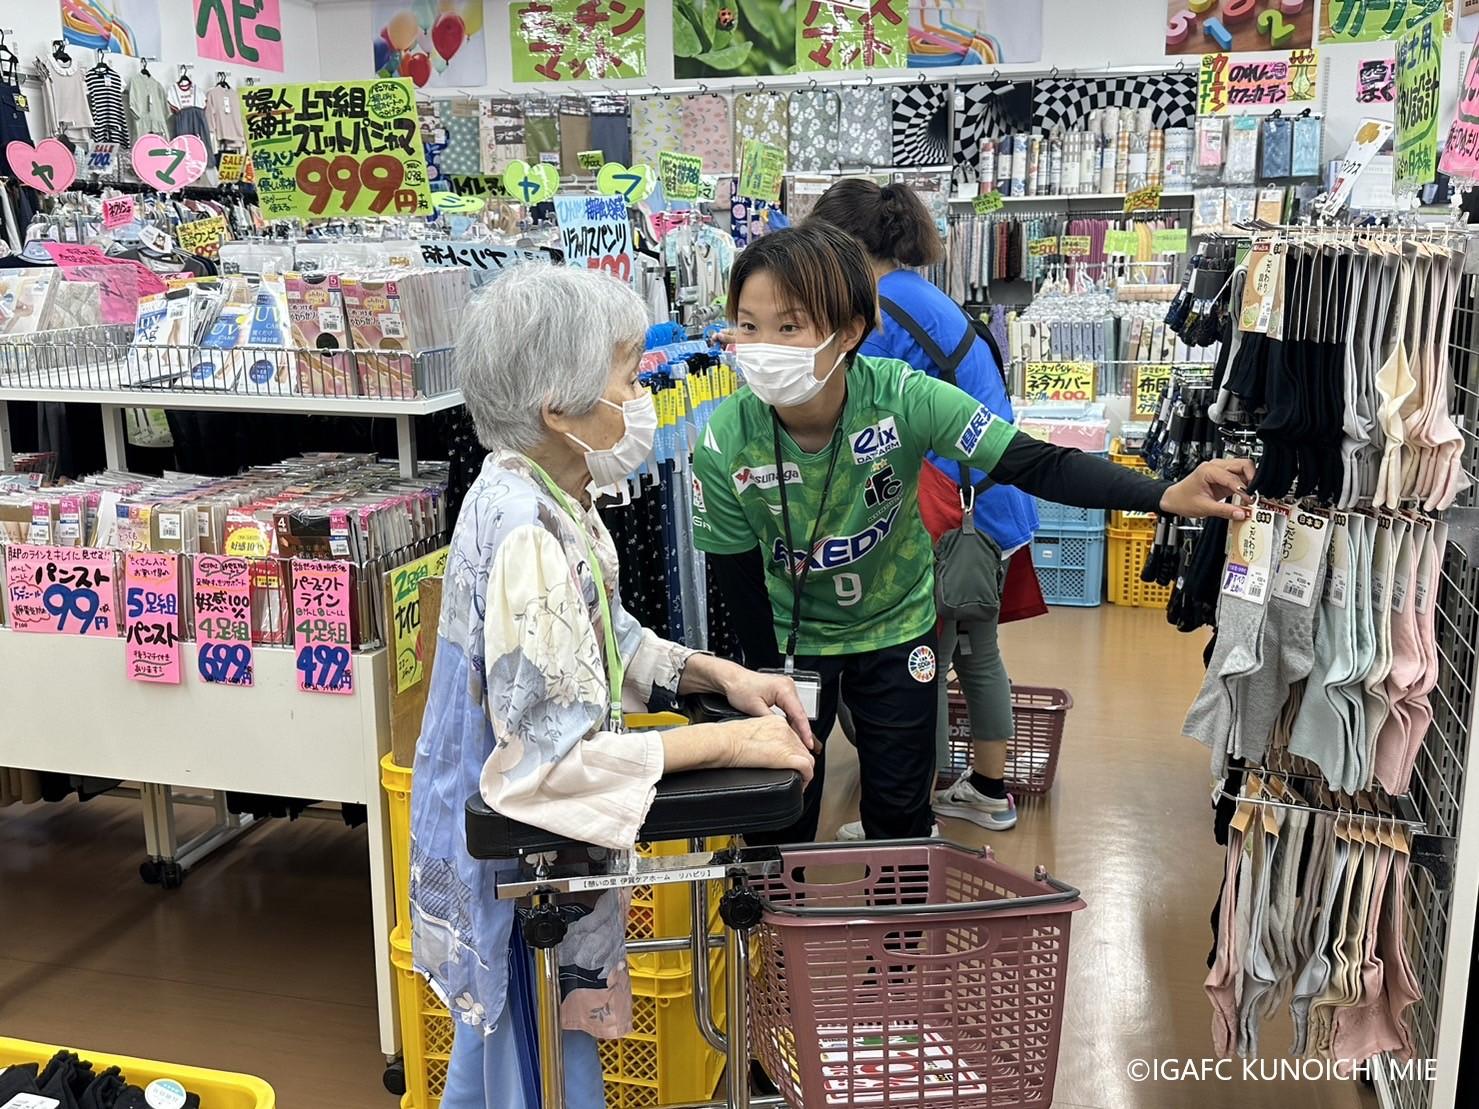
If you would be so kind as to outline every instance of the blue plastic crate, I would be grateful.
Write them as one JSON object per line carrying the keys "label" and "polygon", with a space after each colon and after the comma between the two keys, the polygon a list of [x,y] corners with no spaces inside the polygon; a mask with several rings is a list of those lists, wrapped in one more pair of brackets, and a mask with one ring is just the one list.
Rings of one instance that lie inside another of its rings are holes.
{"label": "blue plastic crate", "polygon": [[1033,542],[1033,561],[1045,600],[1050,605],[1089,607],[1101,605],[1104,592],[1106,541],[1104,531],[1094,532],[1065,531],[1061,532],[1044,531],[1035,536]]}
{"label": "blue plastic crate", "polygon": [[1073,532],[1103,532],[1106,527],[1106,511],[1102,509],[1085,509],[1066,506],[1034,497],[1041,530],[1050,533]]}

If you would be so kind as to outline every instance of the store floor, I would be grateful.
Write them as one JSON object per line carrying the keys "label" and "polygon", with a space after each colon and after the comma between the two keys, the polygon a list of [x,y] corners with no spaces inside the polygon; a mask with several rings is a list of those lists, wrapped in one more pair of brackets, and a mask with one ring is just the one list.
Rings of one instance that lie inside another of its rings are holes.
{"label": "store floor", "polygon": [[[0,809],[0,1034],[257,1074],[275,1086],[282,1109],[391,1109],[396,1103],[380,1085],[363,834],[325,821],[277,822],[200,868],[178,892],[144,886],[136,875],[143,835],[135,802],[103,798],[87,804]],[[1200,680],[1202,636],[1180,637],[1155,612],[1108,608],[1055,610],[1047,617],[1004,629],[1004,646],[1014,681],[1069,688],[1075,697],[1057,784],[1045,800],[1022,803],[1019,828],[990,838],[1002,861],[1026,869],[1037,863],[1081,887],[1088,907],[1075,917],[1056,1105],[1061,1109],[1365,1109],[1376,1100],[1349,1083],[1228,1081],[1132,1083],[1126,1073],[1131,1060],[1198,1060],[1208,1055],[1210,1012],[1201,985],[1222,855],[1210,837],[1205,754],[1178,734],[1179,721]],[[841,735],[832,746],[824,832],[856,814],[856,763]],[[1287,1020],[1265,1027],[1262,1048],[1271,1066],[1288,1051]],[[945,825],[961,842],[983,842],[970,825]]]}

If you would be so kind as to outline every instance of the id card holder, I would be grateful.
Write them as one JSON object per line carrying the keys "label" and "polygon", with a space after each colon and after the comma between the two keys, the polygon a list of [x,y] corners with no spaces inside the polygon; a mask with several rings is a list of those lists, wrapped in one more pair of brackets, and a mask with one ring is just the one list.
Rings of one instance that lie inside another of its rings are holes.
{"label": "id card holder", "polygon": [[759,673],[785,675],[793,679],[800,702],[809,720],[816,721],[819,712],[821,681],[819,672],[800,670],[794,670],[788,673],[785,669],[771,669],[758,670]]}

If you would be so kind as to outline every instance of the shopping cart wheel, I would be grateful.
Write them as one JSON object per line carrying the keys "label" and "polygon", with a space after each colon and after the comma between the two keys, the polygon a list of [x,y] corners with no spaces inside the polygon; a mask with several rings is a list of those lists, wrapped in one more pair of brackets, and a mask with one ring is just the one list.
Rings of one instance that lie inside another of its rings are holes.
{"label": "shopping cart wheel", "polygon": [[775,1096],[779,1094],[779,1089],[770,1078],[758,1060],[752,1060],[750,1065],[752,1093],[762,1096]]}
{"label": "shopping cart wheel", "polygon": [[161,861],[160,866],[160,887],[169,890],[181,888],[184,883],[187,872],[178,862],[168,861]]}
{"label": "shopping cart wheel", "polygon": [[388,1092],[397,1096],[405,1095],[407,1088],[404,1060],[398,1060],[388,1065],[383,1074],[383,1083]]}
{"label": "shopping cart wheel", "polygon": [[142,881],[147,884],[154,885],[160,884],[161,878],[161,860],[149,859],[139,865],[139,874]]}

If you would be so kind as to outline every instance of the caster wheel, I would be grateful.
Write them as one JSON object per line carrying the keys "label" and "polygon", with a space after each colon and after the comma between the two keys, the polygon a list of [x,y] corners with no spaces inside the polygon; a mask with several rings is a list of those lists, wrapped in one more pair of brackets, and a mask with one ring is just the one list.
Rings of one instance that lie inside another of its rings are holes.
{"label": "caster wheel", "polygon": [[160,886],[165,889],[178,889],[185,883],[186,871],[178,863],[170,862],[160,863],[161,869]]}
{"label": "caster wheel", "polygon": [[762,1096],[777,1096],[779,1091],[758,1060],[751,1060],[750,1067],[752,1093]]}
{"label": "caster wheel", "polygon": [[383,1074],[383,1083],[388,1092],[397,1096],[403,1096],[407,1090],[404,1061],[398,1061],[387,1066]]}
{"label": "caster wheel", "polygon": [[161,863],[157,860],[147,860],[139,865],[139,874],[142,881],[147,884],[158,885],[161,881]]}

